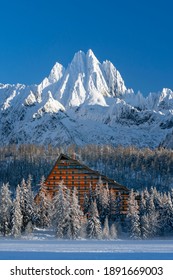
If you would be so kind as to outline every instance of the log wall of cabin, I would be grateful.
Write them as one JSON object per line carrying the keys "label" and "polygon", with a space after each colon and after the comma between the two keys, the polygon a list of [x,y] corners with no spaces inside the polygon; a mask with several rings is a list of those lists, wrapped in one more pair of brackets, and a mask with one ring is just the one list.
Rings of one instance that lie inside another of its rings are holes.
{"label": "log wall of cabin", "polygon": [[61,160],[56,163],[54,167],[46,179],[44,191],[46,196],[48,196],[52,198],[58,190],[58,186],[59,182],[63,180],[64,185],[68,188],[72,190],[75,186],[77,188],[79,201],[80,205],[83,206],[84,200],[84,193],[88,194],[91,185],[93,190],[94,190],[97,184],[100,176],[105,186],[107,182],[109,187],[112,191],[117,197],[120,191],[122,198],[122,213],[126,213],[127,211],[127,205],[128,193],[120,189],[119,186],[112,186],[109,182],[104,179],[104,176],[102,176],[98,173],[93,171],[88,168],[81,165],[77,162],[77,164],[73,159],[72,161],[68,160]]}

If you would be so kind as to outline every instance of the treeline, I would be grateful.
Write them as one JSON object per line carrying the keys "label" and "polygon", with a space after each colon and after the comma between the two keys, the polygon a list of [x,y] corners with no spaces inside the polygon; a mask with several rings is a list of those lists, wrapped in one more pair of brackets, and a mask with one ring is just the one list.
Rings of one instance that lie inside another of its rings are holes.
{"label": "treeline", "polygon": [[165,193],[159,192],[156,188],[146,189],[138,193],[131,190],[128,200],[126,213],[122,213],[122,202],[121,193],[116,197],[100,179],[94,191],[91,187],[88,194],[86,194],[82,208],[80,207],[76,188],[70,190],[64,185],[62,180],[57,186],[57,192],[51,201],[43,192],[44,179],[42,178],[40,184],[39,199],[35,200],[32,190],[31,183],[31,175],[26,181],[23,179],[20,185],[17,186],[14,199],[11,195],[8,184],[3,184],[0,193],[0,235],[19,237],[24,234],[32,233],[34,227],[45,228],[53,227],[56,237],[60,239],[76,239],[80,238],[99,239],[113,239],[120,238],[143,239],[151,239],[153,238],[173,236],[173,189],[169,192]]}
{"label": "treeline", "polygon": [[135,239],[151,239],[157,237],[173,236],[173,188],[170,192],[166,193],[159,192],[156,188],[152,188],[148,191],[147,189],[139,193],[138,199],[136,199],[136,194],[132,189],[129,196],[128,207],[128,212],[126,218],[126,227],[130,238]]}
{"label": "treeline", "polygon": [[103,174],[130,188],[137,190],[141,190],[147,187],[154,186],[162,192],[170,190],[173,186],[173,151],[164,149],[163,148],[152,150],[147,148],[143,149],[139,149],[134,147],[114,147],[107,145],[103,146],[91,145],[80,147],[73,145],[69,147],[61,147],[26,145],[17,146],[15,145],[8,145],[10,146],[0,147],[0,184],[9,182],[11,190],[15,189],[16,185],[20,183],[23,178],[27,179],[28,175],[32,174],[33,185],[37,192],[39,181],[42,175],[47,176],[53,165],[60,154],[60,153],[64,153],[70,156],[76,155],[76,159],[84,163],[93,169],[98,171]]}

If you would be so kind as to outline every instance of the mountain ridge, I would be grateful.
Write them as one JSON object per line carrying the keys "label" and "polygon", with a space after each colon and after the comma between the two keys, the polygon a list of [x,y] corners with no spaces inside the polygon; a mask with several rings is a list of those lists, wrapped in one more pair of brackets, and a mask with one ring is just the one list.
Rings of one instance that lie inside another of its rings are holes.
{"label": "mountain ridge", "polygon": [[68,145],[74,143],[78,145],[83,145],[92,143],[118,145],[134,145],[140,147],[146,147],[155,148],[165,141],[167,134],[172,136],[173,124],[173,93],[171,89],[164,88],[160,93],[150,93],[146,98],[139,92],[135,94],[132,88],[128,90],[120,73],[110,61],[99,62],[91,49],[86,54],[80,51],[75,54],[71,62],[66,68],[58,62],[55,63],[48,76],[38,85],[33,85],[29,86],[20,84],[13,85],[7,84],[0,84],[0,115],[1,119],[0,128],[1,132],[0,139],[2,145],[17,143],[15,144],[25,143],[48,144],[59,145],[63,144]]}

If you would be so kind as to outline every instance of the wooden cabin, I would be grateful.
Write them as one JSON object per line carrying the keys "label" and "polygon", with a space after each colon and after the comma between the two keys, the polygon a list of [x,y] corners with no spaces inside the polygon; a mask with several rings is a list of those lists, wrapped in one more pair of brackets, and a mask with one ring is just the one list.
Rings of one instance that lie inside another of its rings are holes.
{"label": "wooden cabin", "polygon": [[[63,154],[61,154],[50,172],[47,177],[44,184],[40,190],[42,192],[51,199],[55,194],[58,190],[58,184],[62,181],[67,188],[72,189],[75,187],[77,188],[80,205],[83,206],[84,198],[84,194],[89,192],[89,190],[92,186],[93,191],[101,178],[104,185],[108,187],[117,197],[120,193],[122,197],[122,214],[127,212],[127,201],[129,193],[129,189],[113,180],[103,175],[98,172],[91,169],[87,166],[81,163],[77,160],[69,157]],[[38,193],[37,198],[38,200],[39,195]]]}

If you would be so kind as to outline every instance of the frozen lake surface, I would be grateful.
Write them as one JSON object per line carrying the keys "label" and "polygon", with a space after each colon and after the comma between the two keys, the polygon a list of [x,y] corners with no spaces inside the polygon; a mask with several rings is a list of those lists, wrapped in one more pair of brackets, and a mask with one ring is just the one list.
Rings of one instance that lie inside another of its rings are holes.
{"label": "frozen lake surface", "polygon": [[37,231],[37,232],[29,236],[22,237],[21,239],[3,238],[2,236],[0,239],[0,260],[7,260],[11,259],[16,260],[26,260],[30,259],[32,260],[39,259],[43,260],[50,259],[54,260],[58,259],[67,260],[67,259],[72,260],[99,260],[103,259],[107,260],[120,259],[118,260],[127,259],[169,259],[173,260],[173,239],[166,240],[59,240],[54,237],[51,232],[43,231]]}

